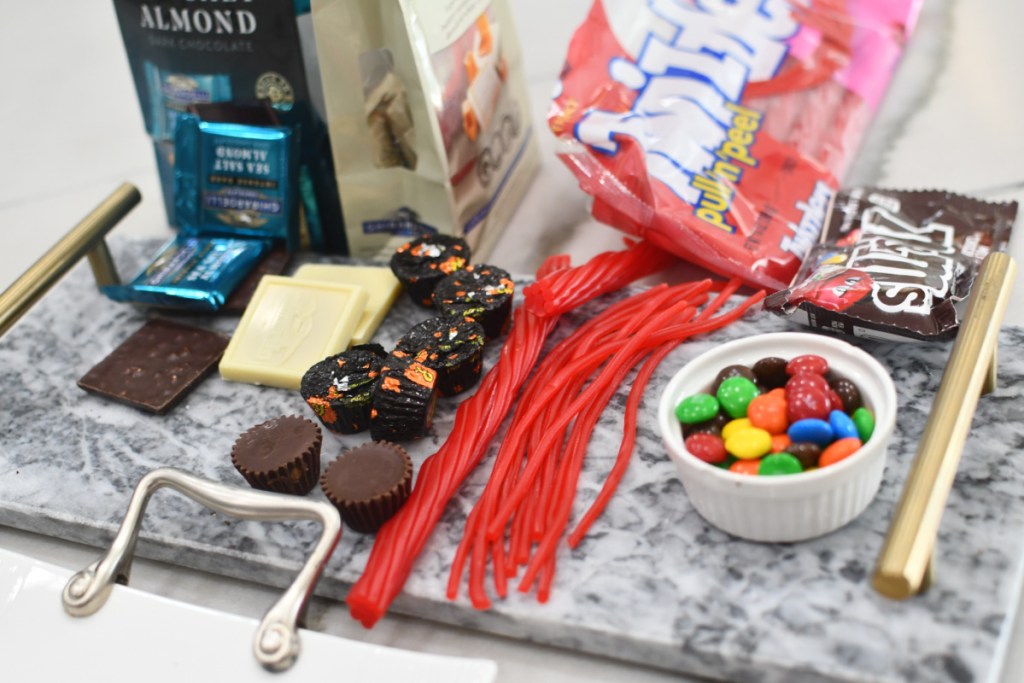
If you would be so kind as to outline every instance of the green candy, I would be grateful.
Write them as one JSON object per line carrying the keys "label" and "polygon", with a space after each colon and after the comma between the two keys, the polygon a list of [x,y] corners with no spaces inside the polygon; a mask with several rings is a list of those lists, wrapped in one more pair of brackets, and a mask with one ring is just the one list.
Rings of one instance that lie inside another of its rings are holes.
{"label": "green candy", "polygon": [[875,426],[875,420],[873,414],[863,406],[853,412],[851,417],[856,427],[859,436],[862,443],[866,443],[870,438],[873,433]]}
{"label": "green candy", "polygon": [[794,456],[785,452],[780,452],[767,455],[762,459],[758,468],[758,474],[764,476],[769,476],[795,474],[802,472],[803,468],[799,460]]}
{"label": "green candy", "polygon": [[718,414],[720,408],[719,401],[712,395],[705,393],[699,393],[684,398],[677,406],[675,412],[677,419],[684,424],[694,424],[710,420]]}
{"label": "green candy", "polygon": [[724,380],[720,385],[716,394],[718,401],[727,414],[734,418],[741,418],[746,417],[747,405],[760,394],[756,385],[746,377],[736,376]]}

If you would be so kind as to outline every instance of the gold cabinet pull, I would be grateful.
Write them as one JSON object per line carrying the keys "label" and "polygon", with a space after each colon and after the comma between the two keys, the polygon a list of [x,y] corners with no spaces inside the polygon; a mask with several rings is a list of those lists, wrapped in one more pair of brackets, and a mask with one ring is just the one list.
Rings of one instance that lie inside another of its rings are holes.
{"label": "gold cabinet pull", "polygon": [[63,237],[6,290],[0,296],[0,337],[4,334],[69,270],[84,256],[88,255],[98,285],[119,284],[119,279],[103,237],[142,199],[139,190],[132,184],[124,183],[112,193]]}
{"label": "gold cabinet pull", "polygon": [[894,599],[905,599],[925,589],[932,579],[932,564],[939,524],[951,489],[971,422],[981,393],[994,388],[997,339],[1013,285],[1016,265],[1008,254],[998,252],[987,255],[974,284],[966,317],[954,344],[912,465],[877,563],[872,582],[877,592]]}

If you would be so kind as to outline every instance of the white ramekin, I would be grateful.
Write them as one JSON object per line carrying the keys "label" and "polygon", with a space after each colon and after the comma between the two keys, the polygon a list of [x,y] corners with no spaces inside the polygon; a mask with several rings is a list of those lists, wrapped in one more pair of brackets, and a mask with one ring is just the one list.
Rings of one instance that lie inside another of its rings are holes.
{"label": "white ramekin", "polygon": [[[826,534],[847,524],[868,506],[880,486],[887,448],[894,428],[897,405],[896,392],[888,370],[867,353],[837,338],[807,333],[777,333],[731,341],[700,355],[677,372],[665,388],[657,411],[661,435],[694,508],[712,525],[741,538],[766,542],[787,542],[803,540]],[[828,360],[833,370],[856,383],[868,408],[875,414],[876,424],[872,437],[858,452],[831,466],[800,474],[779,476],[756,476],[737,474],[702,461],[687,451],[674,408],[685,397],[708,389],[721,369],[734,363],[751,366],[763,357],[774,356],[789,359],[802,354],[819,354]]]}

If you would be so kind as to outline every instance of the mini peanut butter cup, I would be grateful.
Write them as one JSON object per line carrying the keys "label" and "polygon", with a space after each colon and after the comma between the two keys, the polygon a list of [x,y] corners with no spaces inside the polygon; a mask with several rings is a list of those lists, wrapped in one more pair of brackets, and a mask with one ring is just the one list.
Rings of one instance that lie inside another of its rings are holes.
{"label": "mini peanut butter cup", "polygon": [[232,447],[231,458],[235,467],[253,488],[276,492],[303,495],[314,489],[319,477],[322,436],[320,428],[310,420],[294,415],[274,418],[252,427],[241,435]]}
{"label": "mini peanut butter cup", "polygon": [[329,465],[320,480],[321,487],[325,495],[338,509],[344,521],[352,530],[363,533],[374,533],[398,511],[408,497],[411,489],[413,465],[408,453],[396,444],[385,441],[372,441],[356,447],[344,453]]}

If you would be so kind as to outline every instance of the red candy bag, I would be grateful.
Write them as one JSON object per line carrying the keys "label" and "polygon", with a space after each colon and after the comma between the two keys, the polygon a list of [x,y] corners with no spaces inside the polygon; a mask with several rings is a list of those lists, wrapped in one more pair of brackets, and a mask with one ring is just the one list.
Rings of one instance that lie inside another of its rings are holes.
{"label": "red candy bag", "polygon": [[687,260],[755,286],[777,290],[787,285],[817,240],[832,196],[870,117],[877,106],[920,7],[920,0],[814,0],[800,3],[775,0],[598,0],[572,40],[548,123],[565,145],[559,155],[593,199],[594,218],[649,241]]}

